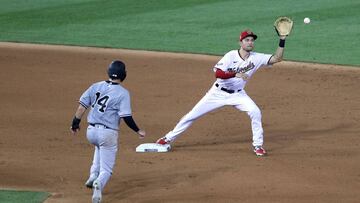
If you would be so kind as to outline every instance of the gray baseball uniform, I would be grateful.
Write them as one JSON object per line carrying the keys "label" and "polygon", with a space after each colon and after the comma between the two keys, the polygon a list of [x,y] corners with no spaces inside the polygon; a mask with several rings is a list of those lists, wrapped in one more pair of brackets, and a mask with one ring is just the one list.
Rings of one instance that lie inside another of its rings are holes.
{"label": "gray baseball uniform", "polygon": [[117,83],[113,83],[109,81],[103,81],[92,84],[83,94],[80,99],[80,104],[86,108],[92,107],[91,108],[87,118],[89,125],[87,129],[87,138],[95,147],[93,162],[90,171],[90,177],[97,178],[101,183],[101,189],[105,186],[111,176],[116,157],[116,153],[118,148],[118,132],[120,120],[123,117],[131,116],[131,109],[129,92],[127,90]]}
{"label": "gray baseball uniform", "polygon": [[97,124],[102,124],[112,129],[117,130],[119,129],[120,118],[132,115],[131,114],[131,109],[129,92],[126,89],[119,85],[115,85],[108,81],[103,81],[94,84],[88,89],[84,92],[80,99],[80,104],[82,104],[85,108],[92,107],[88,115],[88,123]]}

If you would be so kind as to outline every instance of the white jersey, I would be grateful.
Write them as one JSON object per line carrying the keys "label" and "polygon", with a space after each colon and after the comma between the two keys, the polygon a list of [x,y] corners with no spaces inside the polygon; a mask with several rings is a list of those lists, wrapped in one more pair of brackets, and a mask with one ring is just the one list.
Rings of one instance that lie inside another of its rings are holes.
{"label": "white jersey", "polygon": [[220,69],[223,71],[233,71],[233,72],[246,74],[247,79],[245,80],[241,78],[236,77],[225,79],[217,78],[216,83],[221,87],[232,90],[244,89],[248,79],[262,66],[267,65],[272,55],[254,52],[250,52],[249,57],[245,60],[240,57],[239,50],[232,50],[225,54],[223,58],[214,66],[214,73],[216,69]]}

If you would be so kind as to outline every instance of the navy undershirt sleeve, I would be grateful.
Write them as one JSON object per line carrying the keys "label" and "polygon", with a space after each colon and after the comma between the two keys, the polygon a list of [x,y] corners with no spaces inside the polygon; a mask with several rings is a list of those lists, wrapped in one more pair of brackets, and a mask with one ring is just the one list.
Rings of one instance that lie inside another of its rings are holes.
{"label": "navy undershirt sleeve", "polygon": [[123,117],[124,120],[128,127],[130,128],[136,132],[140,131],[139,130],[139,129],[132,117],[133,116],[126,116],[128,117]]}

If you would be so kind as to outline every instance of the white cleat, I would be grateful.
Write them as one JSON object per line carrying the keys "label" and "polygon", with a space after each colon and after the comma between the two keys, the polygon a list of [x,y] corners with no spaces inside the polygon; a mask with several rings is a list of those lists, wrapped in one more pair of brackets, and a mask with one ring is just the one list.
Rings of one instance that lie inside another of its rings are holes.
{"label": "white cleat", "polygon": [[99,181],[94,181],[93,186],[93,190],[92,203],[101,203],[102,196],[101,192],[101,188],[100,183]]}
{"label": "white cleat", "polygon": [[93,187],[93,183],[95,179],[93,179],[90,178],[86,181],[85,185],[86,187],[91,189]]}
{"label": "white cleat", "polygon": [[92,189],[93,185],[93,182],[97,179],[98,175],[90,175],[89,179],[86,181],[85,186],[88,188]]}

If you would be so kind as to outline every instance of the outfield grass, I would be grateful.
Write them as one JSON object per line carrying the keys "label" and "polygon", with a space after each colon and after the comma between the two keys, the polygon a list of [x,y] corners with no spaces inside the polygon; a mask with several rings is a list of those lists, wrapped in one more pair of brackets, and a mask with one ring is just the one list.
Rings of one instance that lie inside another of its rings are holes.
{"label": "outfield grass", "polygon": [[0,190],[0,202],[3,203],[41,203],[45,201],[48,198],[49,194],[45,192],[40,192],[24,191],[4,190]]}
{"label": "outfield grass", "polygon": [[[238,48],[237,42],[240,31],[246,28],[250,28],[259,35],[256,45],[256,51],[271,53],[277,48],[278,40],[272,25],[276,17],[284,15],[293,18],[295,25],[293,32],[287,41],[285,59],[290,60],[355,65],[360,65],[360,50],[359,46],[360,30],[360,2],[356,0],[327,0],[309,1],[287,0],[260,0],[254,1],[236,0],[109,0],[105,1],[95,0],[34,0],[30,1],[16,0],[0,0],[2,5],[0,9],[0,40],[4,41],[78,45],[135,49],[199,53],[222,55],[229,50]],[[303,22],[304,17],[310,17],[312,22],[306,26]]]}

